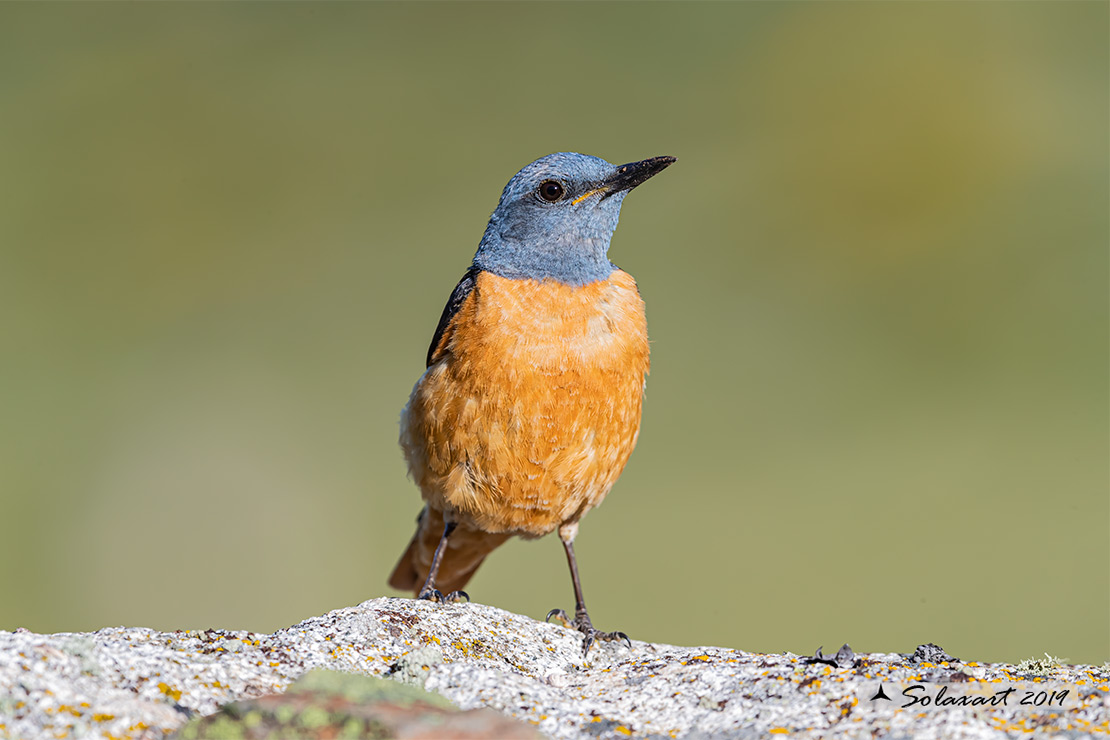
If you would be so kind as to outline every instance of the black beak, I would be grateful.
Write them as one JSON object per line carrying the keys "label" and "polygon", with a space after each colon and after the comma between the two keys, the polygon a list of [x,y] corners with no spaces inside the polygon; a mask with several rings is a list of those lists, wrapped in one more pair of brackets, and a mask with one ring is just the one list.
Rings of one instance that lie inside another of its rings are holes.
{"label": "black beak", "polygon": [[603,183],[606,189],[603,199],[619,192],[630,190],[642,183],[675,162],[677,158],[670,156],[659,156],[640,161],[629,163],[619,166],[614,174]]}

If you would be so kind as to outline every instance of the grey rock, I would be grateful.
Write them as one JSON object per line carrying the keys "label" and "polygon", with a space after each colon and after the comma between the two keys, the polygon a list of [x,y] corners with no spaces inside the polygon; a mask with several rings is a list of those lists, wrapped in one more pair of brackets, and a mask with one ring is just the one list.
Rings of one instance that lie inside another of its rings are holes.
{"label": "grey rock", "polygon": [[912,663],[921,663],[925,662],[936,663],[949,662],[956,663],[960,661],[947,653],[939,646],[932,643],[928,643],[919,646],[915,649],[914,653],[908,657],[908,661]]}
{"label": "grey rock", "polygon": [[854,668],[858,666],[859,662],[849,645],[845,643],[834,656],[827,656],[822,653],[823,647],[818,647],[814,656],[806,659],[805,663],[809,664],[818,663],[825,664],[837,668]]}
{"label": "grey rock", "polygon": [[[445,697],[462,710],[485,708],[522,720],[554,738],[697,737],[745,738],[780,733],[811,737],[1001,738],[1025,731],[1070,737],[1105,731],[1110,721],[1110,669],[1091,666],[1059,666],[1048,683],[1024,684],[1012,665],[967,662],[941,670],[909,663],[898,653],[855,654],[852,668],[810,663],[795,654],[765,655],[718,647],[681,647],[640,642],[598,644],[583,658],[579,633],[480,604],[437,604],[384,597],[332,612],[268,635],[215,630],[164,633],[140,628],[112,628],[86,634],[0,633],[0,738],[100,737],[161,738],[193,718],[213,714],[222,706],[280,692],[310,670],[321,669],[388,678],[414,684]],[[973,690],[989,695],[1008,686],[1068,690],[1063,706],[1021,706],[1015,697],[1000,706],[959,705],[954,699]],[[902,707],[908,700],[902,691],[911,684],[933,697],[942,686],[947,705]],[[871,700],[881,685],[891,700]]]}
{"label": "grey rock", "polygon": [[426,682],[432,668],[445,662],[442,652],[434,647],[426,646],[414,650],[400,658],[390,671],[390,676],[402,682],[422,687]]}
{"label": "grey rock", "polygon": [[310,672],[289,687],[286,692],[223,705],[218,712],[189,722],[172,736],[172,740],[210,740],[216,738],[242,738],[246,740],[320,740],[336,738],[379,740],[386,737],[401,740],[488,740],[540,740],[543,736],[532,726],[485,708],[460,710],[441,696],[398,681],[356,674],[317,670]]}

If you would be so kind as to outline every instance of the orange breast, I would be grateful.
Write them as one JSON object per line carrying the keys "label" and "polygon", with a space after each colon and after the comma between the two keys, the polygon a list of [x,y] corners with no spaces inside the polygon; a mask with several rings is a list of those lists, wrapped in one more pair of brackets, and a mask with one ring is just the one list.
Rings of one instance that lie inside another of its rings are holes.
{"label": "orange breast", "polygon": [[576,288],[552,281],[512,280],[480,272],[473,290],[444,333],[434,362],[419,380],[402,415],[401,442],[413,478],[432,507],[454,512],[458,521],[485,531],[541,536],[566,523],[574,522],[604,498],[625,466],[638,435],[649,352],[643,303],[631,275],[616,270],[608,280]]}

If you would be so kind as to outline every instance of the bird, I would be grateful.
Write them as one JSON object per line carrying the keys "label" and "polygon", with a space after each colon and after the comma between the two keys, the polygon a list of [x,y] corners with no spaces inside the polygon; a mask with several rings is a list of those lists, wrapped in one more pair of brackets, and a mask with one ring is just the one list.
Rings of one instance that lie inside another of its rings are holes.
{"label": "bird", "polygon": [[400,416],[400,442],[409,473],[424,498],[416,531],[387,582],[395,589],[412,591],[415,597],[441,603],[470,600],[462,590],[486,556],[512,536],[533,540],[556,531],[565,551],[576,601],[573,619],[561,608],[547,614],[583,634],[583,655],[599,640],[631,642],[625,633],[595,630],[586,608],[573,545],[583,516],[605,499],[627,463],[639,436],[643,396],[650,363],[644,303],[634,278],[609,260],[608,252],[626,194],[676,161],[674,157],[660,156],[616,166],[598,157],[562,151],[538,159],[522,168],[505,186],[472,261],[445,305],[426,356],[426,366]]}

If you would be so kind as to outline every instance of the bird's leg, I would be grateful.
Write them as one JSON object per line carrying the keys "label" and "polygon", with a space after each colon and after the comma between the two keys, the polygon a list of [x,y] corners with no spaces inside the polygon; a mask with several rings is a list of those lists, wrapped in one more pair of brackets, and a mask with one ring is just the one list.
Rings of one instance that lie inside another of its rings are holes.
{"label": "bird's leg", "polygon": [[560,528],[560,537],[565,549],[573,583],[576,601],[575,616],[572,621],[563,609],[554,609],[547,615],[546,622],[554,617],[560,621],[566,626],[576,629],[584,635],[583,656],[587,654],[589,649],[596,640],[609,641],[623,641],[631,648],[631,642],[626,634],[618,631],[610,632],[600,632],[594,628],[588,614],[583,595],[573,545],[573,539],[578,527],[574,526],[565,535],[564,528]]}
{"label": "bird's leg", "polygon": [[445,596],[435,588],[435,580],[447,547],[448,539],[457,526],[456,522],[446,521],[444,531],[436,548],[427,578],[417,598],[421,600],[429,600],[439,603],[451,603],[460,601],[464,599],[469,602],[469,596],[463,591],[453,591]]}

